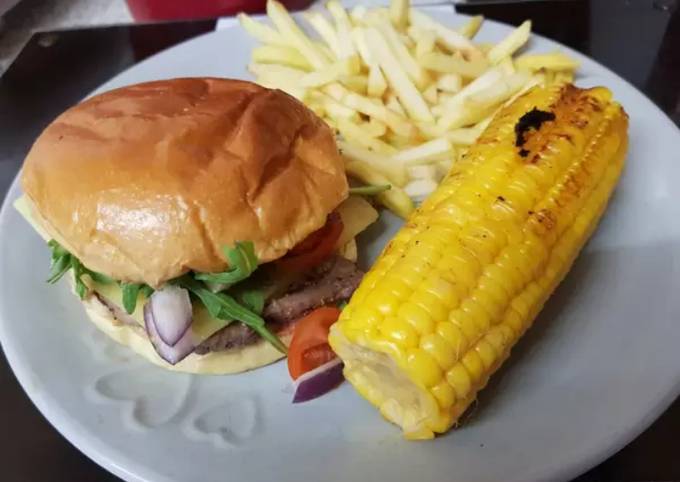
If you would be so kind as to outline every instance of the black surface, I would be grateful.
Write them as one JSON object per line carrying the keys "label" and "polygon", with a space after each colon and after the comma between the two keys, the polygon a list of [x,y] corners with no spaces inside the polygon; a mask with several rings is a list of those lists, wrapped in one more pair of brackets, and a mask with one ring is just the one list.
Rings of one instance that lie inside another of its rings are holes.
{"label": "black surface", "polygon": [[[214,21],[195,22],[79,30],[36,34],[0,81],[0,193],[6,191],[32,141],[42,128],[63,110],[83,97],[114,75],[153,53],[214,28]],[[533,19],[535,31],[580,50],[621,75],[645,93],[680,126],[680,9],[674,0],[566,1],[527,2],[509,5],[488,3],[457,7],[463,13],[478,14],[512,24],[518,24],[527,17]],[[34,407],[19,386],[4,358],[0,356],[0,384],[2,396],[0,404],[0,425],[3,429],[0,481],[97,481],[118,480],[85,457],[57,433]],[[577,482],[614,481],[680,481],[680,401],[676,401],[672,407],[636,440],[611,458],[579,478]]]}

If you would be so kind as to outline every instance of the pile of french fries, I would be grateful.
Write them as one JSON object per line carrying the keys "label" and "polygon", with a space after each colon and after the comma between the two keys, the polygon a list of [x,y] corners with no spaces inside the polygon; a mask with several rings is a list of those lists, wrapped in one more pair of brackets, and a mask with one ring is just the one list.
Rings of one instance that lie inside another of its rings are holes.
{"label": "pile of french fries", "polygon": [[260,22],[244,14],[239,15],[240,24],[261,44],[253,50],[249,70],[263,86],[280,89],[298,98],[325,120],[338,134],[338,144],[345,159],[347,174],[371,185],[390,184],[392,188],[377,195],[378,200],[404,219],[413,210],[413,200],[420,200],[433,191],[452,165],[479,136],[498,110],[534,86],[554,82],[570,82],[578,65],[576,60],[560,52],[514,56],[530,39],[531,23],[528,19],[497,44],[474,43],[473,39],[484,21],[481,16],[473,17],[457,28],[446,26],[410,6],[408,0],[392,0],[387,8],[355,7],[348,12],[337,0],[326,2],[327,17],[321,10],[306,11],[301,16],[318,38],[308,35],[277,0],[268,0],[267,13],[272,25]]}

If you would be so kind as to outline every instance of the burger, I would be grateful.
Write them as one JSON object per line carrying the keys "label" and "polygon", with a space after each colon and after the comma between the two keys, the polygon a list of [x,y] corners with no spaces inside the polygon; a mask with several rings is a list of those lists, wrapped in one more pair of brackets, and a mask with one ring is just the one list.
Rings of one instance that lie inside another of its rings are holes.
{"label": "burger", "polygon": [[357,267],[354,237],[378,216],[368,201],[348,195],[348,185],[342,160],[329,127],[303,104],[285,93],[242,81],[213,78],[183,78],[138,84],[96,95],[62,113],[37,139],[24,162],[21,181],[24,194],[16,206],[48,243],[53,255],[49,283],[67,276],[72,279],[74,290],[94,324],[113,339],[165,368],[195,373],[232,373],[255,368],[283,357],[297,321],[316,308],[336,305],[349,298],[363,276]]}

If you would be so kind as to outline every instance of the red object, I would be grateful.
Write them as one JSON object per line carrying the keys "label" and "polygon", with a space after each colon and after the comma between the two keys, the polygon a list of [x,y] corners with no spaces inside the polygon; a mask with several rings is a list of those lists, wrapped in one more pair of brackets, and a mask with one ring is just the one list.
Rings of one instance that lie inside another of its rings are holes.
{"label": "red object", "polygon": [[337,212],[333,212],[328,216],[326,224],[320,229],[312,233],[297,245],[275,264],[283,271],[303,273],[316,266],[325,260],[332,254],[336,247],[337,242],[344,228],[341,217]]}
{"label": "red object", "polygon": [[[265,12],[266,0],[127,0],[128,6],[135,20],[142,22],[165,20],[174,20],[216,17],[234,15],[240,12],[256,13]],[[311,4],[312,0],[284,0],[280,1],[290,10],[296,10],[305,8]]]}
{"label": "red object", "polygon": [[340,314],[340,309],[333,307],[322,307],[313,311],[295,323],[293,335],[288,350],[288,367],[290,375],[294,380],[304,373],[324,364],[337,357],[328,344],[328,336],[331,325],[337,320]]}

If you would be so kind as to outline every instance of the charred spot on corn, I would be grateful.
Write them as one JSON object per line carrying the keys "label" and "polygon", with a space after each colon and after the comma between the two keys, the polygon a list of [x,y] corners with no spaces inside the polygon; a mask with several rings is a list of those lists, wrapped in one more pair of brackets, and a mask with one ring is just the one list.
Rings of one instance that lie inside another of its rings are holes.
{"label": "charred spot on corn", "polygon": [[528,157],[529,151],[523,147],[527,140],[525,136],[528,131],[533,130],[538,130],[544,122],[555,120],[556,116],[553,112],[540,110],[535,107],[532,110],[522,115],[514,126],[515,136],[515,146],[520,148],[519,153],[520,157]]}

